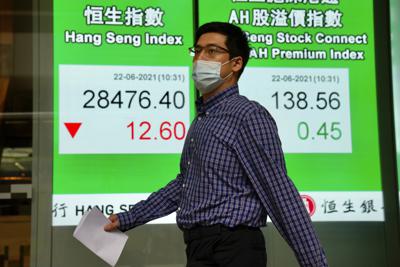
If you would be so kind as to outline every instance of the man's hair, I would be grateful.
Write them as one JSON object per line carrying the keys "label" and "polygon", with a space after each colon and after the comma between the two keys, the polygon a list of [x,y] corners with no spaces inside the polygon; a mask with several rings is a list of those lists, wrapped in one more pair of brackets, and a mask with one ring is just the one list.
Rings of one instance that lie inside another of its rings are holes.
{"label": "man's hair", "polygon": [[250,50],[247,37],[245,33],[239,27],[229,23],[219,22],[212,22],[204,24],[196,30],[195,42],[196,45],[201,36],[206,33],[218,33],[226,36],[226,45],[229,51],[230,59],[235,58],[233,57],[241,56],[243,60],[243,65],[241,70],[239,70],[238,77],[240,77],[247,63],[249,58]]}

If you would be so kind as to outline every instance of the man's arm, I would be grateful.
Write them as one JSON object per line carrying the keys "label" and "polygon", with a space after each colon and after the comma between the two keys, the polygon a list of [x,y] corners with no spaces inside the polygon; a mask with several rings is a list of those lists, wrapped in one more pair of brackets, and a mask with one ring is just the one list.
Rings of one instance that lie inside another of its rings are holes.
{"label": "man's arm", "polygon": [[126,231],[135,227],[146,223],[150,221],[167,215],[175,211],[178,207],[180,199],[182,178],[181,174],[178,174],[176,178],[169,183],[164,187],[156,192],[152,193],[146,200],[143,200],[134,205],[129,211],[116,214],[110,217],[111,224],[105,228],[108,232],[117,226],[121,231]]}
{"label": "man's arm", "polygon": [[263,205],[272,221],[280,233],[294,251],[299,262],[302,267],[323,267],[328,266],[325,254],[316,235],[315,231],[312,225],[310,217],[296,187],[287,175],[281,143],[279,139],[275,122],[266,110],[260,109],[247,115],[243,122],[239,131],[235,145],[235,149],[241,162]]}

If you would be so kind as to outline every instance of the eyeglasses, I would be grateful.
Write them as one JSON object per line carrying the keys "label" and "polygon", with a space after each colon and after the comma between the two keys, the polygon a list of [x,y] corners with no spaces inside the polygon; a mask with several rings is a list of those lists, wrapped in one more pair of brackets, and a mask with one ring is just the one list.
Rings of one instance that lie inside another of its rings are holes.
{"label": "eyeglasses", "polygon": [[191,56],[199,56],[203,50],[207,58],[212,58],[218,55],[218,54],[229,53],[229,50],[225,48],[215,45],[209,45],[204,47],[198,46],[197,46],[189,48],[189,53],[190,51]]}

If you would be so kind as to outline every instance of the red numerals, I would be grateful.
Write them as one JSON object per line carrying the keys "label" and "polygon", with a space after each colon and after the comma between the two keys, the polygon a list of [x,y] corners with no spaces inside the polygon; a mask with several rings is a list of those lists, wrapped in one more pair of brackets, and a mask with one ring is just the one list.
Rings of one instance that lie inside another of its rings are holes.
{"label": "red numerals", "polygon": [[[160,138],[163,140],[172,140],[170,139],[183,140],[186,135],[186,128],[185,124],[181,121],[176,122],[172,123],[168,121],[165,121],[160,124],[158,133]],[[144,121],[140,123],[137,129],[135,127],[135,122],[133,121],[127,125],[127,128],[130,128],[130,139],[135,140],[136,133],[139,134],[139,140],[145,140],[158,139],[157,136],[151,136],[151,131],[152,125],[149,121]]]}
{"label": "red numerals", "polygon": [[185,138],[186,132],[186,128],[184,123],[180,121],[179,121],[174,124],[174,135],[177,140],[181,140]]}
{"label": "red numerals", "polygon": [[162,139],[165,140],[169,140],[171,138],[172,134],[171,127],[171,123],[166,121],[165,121],[160,125],[160,129],[159,133]]}

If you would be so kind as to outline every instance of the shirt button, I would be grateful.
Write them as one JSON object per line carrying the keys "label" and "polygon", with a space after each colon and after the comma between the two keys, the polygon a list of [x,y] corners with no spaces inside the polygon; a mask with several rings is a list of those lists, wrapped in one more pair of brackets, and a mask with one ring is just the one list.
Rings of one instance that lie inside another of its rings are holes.
{"label": "shirt button", "polygon": [[201,117],[198,117],[199,122],[201,119]]}
{"label": "shirt button", "polygon": [[207,115],[209,115],[209,112],[204,113]]}
{"label": "shirt button", "polygon": [[194,140],[195,139],[191,138],[191,142],[194,142]]}
{"label": "shirt button", "polygon": [[180,211],[181,209],[182,208],[178,207],[177,211]]}
{"label": "shirt button", "polygon": [[183,189],[185,186],[184,182],[182,185]]}
{"label": "shirt button", "polygon": [[187,164],[190,165],[190,161],[189,160]]}

